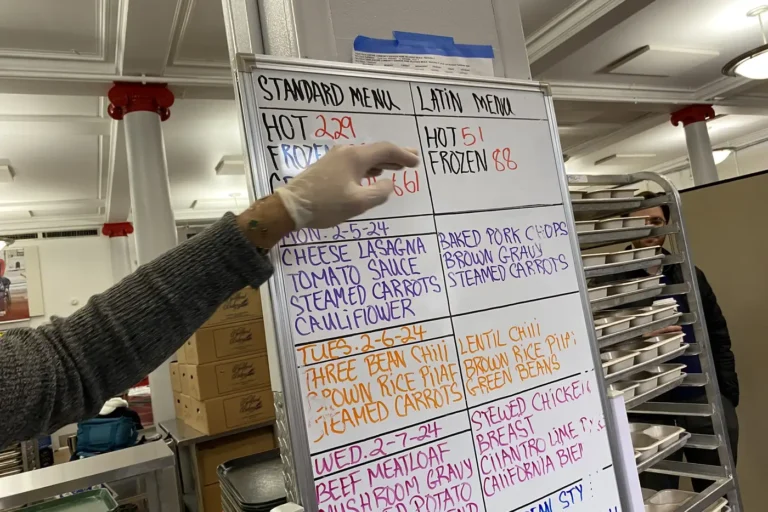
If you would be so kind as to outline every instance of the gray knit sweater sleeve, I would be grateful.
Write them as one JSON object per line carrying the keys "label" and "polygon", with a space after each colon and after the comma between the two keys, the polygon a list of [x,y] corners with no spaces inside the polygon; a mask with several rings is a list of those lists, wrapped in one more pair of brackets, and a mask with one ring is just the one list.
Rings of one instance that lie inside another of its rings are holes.
{"label": "gray knit sweater sleeve", "polygon": [[247,285],[258,287],[270,277],[273,268],[266,258],[258,254],[238,229],[234,215],[228,214],[210,228],[138,270],[102,294],[93,296],[84,307],[66,319],[52,318],[51,324],[35,329],[10,329],[0,340],[0,447],[12,442],[51,432],[64,425],[95,415],[106,400],[132,386],[172,355],[227,297]]}

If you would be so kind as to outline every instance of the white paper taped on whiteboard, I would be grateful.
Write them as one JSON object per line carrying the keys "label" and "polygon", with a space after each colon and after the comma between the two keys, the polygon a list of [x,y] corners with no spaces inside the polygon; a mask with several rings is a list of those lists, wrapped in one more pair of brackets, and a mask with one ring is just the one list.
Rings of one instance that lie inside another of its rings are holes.
{"label": "white paper taped on whiteboard", "polygon": [[296,462],[314,481],[317,510],[325,512],[500,512],[521,511],[618,512],[619,500],[584,307],[565,207],[553,132],[543,94],[531,88],[488,87],[383,77],[375,72],[343,76],[306,65],[307,71],[263,69],[253,71],[252,89],[259,118],[250,120],[262,154],[259,180],[265,189],[277,189],[336,145],[388,140],[422,150],[423,167],[382,175],[394,181],[395,193],[388,203],[332,229],[303,229],[287,236],[278,247],[278,301],[293,350],[291,365],[283,367],[283,377],[296,380],[305,423],[291,432],[308,443],[311,460]]}

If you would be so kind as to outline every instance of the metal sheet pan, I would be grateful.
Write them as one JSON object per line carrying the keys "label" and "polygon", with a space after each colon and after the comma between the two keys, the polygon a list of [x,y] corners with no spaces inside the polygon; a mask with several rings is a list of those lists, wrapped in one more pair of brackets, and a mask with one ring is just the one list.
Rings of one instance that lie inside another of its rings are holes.
{"label": "metal sheet pan", "polygon": [[226,486],[228,493],[233,500],[237,501],[236,505],[257,506],[268,504],[274,507],[286,502],[286,494],[279,449],[232,460],[220,465],[217,469],[218,476],[222,487]]}

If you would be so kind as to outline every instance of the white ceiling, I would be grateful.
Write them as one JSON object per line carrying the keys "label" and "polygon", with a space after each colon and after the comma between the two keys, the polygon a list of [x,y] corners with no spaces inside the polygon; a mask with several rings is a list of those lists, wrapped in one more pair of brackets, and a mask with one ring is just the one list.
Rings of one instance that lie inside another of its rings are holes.
{"label": "white ceiling", "polygon": [[[244,176],[217,176],[213,169],[223,156],[242,153],[237,111],[233,98],[221,4],[214,0],[168,0],[161,2],[128,2],[124,0],[4,0],[0,26],[0,165],[11,165],[15,175],[11,183],[0,182],[0,231],[15,231],[51,225],[96,225],[128,215],[123,140],[118,124],[106,115],[105,93],[118,74],[183,77],[184,86],[172,85],[176,98],[170,119],[163,124],[174,209],[179,220],[211,219],[226,209],[244,206],[248,199]],[[757,22],[744,16],[760,0],[520,0],[522,18],[534,77],[552,83],[562,145],[569,158],[568,172],[619,173],[684,167],[686,151],[683,129],[669,124],[669,114],[687,103],[713,101],[720,117],[709,124],[714,145],[746,148],[742,159],[733,158],[723,163],[723,177],[759,169],[768,158],[768,144],[758,144],[768,138],[768,84],[723,77],[719,71],[725,62],[762,42]],[[653,73],[662,63],[671,76],[637,76],[602,72],[614,60],[647,45],[654,51],[631,63],[634,73]],[[615,158],[596,166],[595,162],[615,154],[647,154],[645,158]],[[343,40],[355,36],[341,29],[337,35]],[[693,51],[687,55],[675,55],[669,51]]]}
{"label": "white ceiling", "polygon": [[[760,4],[760,0],[656,0],[655,2],[572,54],[571,58],[564,60],[540,75],[543,80],[560,80],[621,83],[672,88],[697,89],[722,77],[721,72],[723,65],[737,55],[762,44],[759,27],[756,20],[744,16],[748,10]],[[633,51],[647,45],[655,45],[672,49],[713,51],[720,54],[689,70],[681,69],[673,76],[667,78],[605,74],[598,72],[614,61]]]}

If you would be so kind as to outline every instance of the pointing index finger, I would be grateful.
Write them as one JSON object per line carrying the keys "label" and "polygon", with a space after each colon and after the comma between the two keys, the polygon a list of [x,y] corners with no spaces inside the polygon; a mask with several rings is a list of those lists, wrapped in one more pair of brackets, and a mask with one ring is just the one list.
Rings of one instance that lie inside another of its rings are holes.
{"label": "pointing index finger", "polygon": [[420,161],[417,150],[408,148],[407,149],[388,142],[378,142],[361,146],[358,155],[360,159],[361,167],[361,178],[367,175],[370,169],[391,169],[395,170],[407,167],[411,168],[417,166]]}

